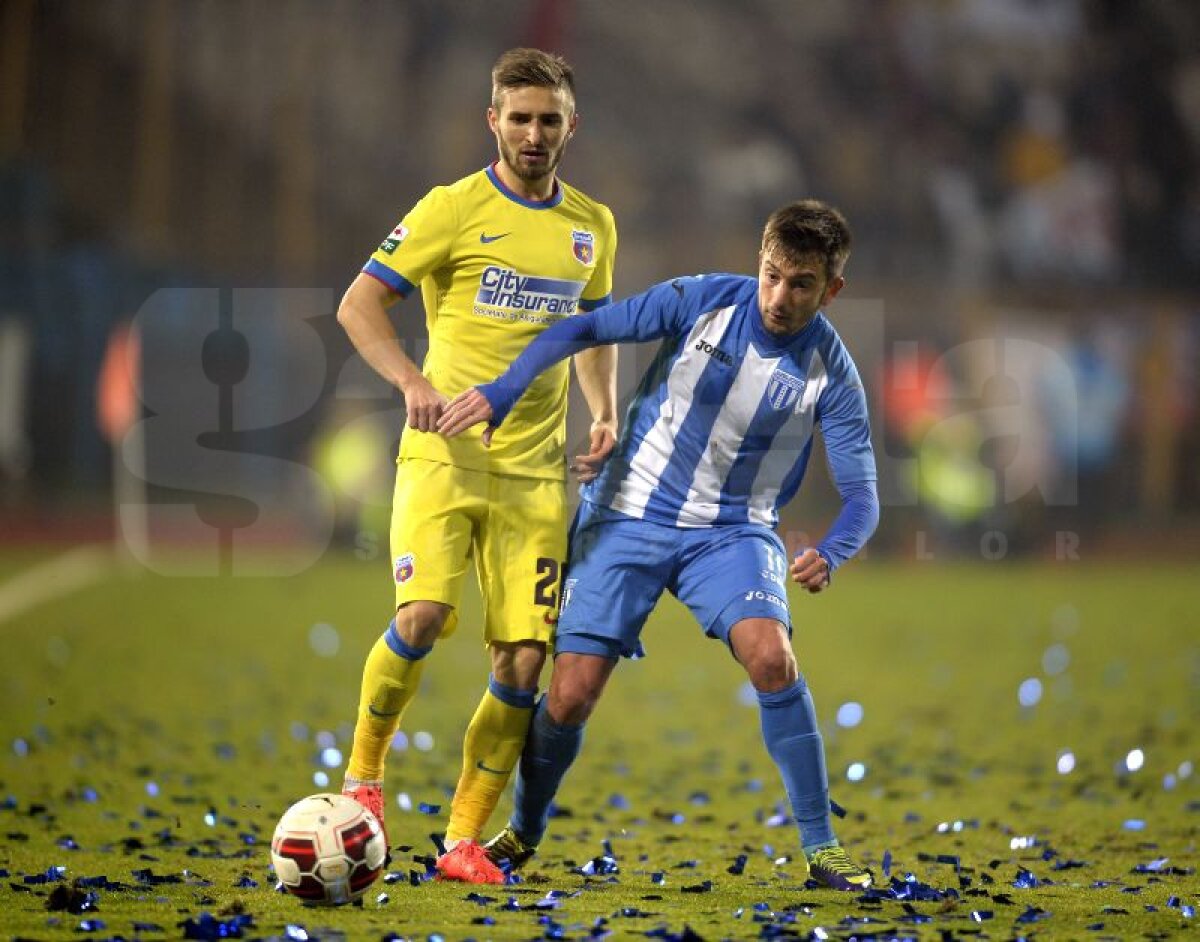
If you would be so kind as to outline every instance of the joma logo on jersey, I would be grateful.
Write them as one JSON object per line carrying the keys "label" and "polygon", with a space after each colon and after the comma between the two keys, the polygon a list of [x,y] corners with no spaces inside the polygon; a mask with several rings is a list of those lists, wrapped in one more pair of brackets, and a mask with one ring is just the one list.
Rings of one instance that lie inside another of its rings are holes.
{"label": "joma logo on jersey", "polygon": [[781,608],[786,609],[787,605],[780,597],[772,593],[761,590],[749,590],[744,595],[744,601],[764,601]]}
{"label": "joma logo on jersey", "polygon": [[732,355],[718,348],[704,340],[700,338],[695,345],[695,349],[708,355],[719,362],[727,366],[733,366],[734,360]]}
{"label": "joma logo on jersey", "polygon": [[778,410],[786,410],[794,406],[805,387],[806,381],[781,370],[776,370],[773,374],[767,389],[767,398],[773,409]]}
{"label": "joma logo on jersey", "polygon": [[488,266],[483,272],[475,303],[492,307],[566,315],[575,314],[584,285],[583,282],[527,275],[496,266]]}

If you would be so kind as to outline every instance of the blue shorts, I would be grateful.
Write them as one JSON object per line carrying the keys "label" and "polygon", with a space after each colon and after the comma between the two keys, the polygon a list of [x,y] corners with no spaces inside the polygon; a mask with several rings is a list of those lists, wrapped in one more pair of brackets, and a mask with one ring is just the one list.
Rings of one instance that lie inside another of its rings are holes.
{"label": "blue shorts", "polygon": [[583,501],[572,526],[568,565],[555,643],[556,651],[598,655],[611,658],[643,656],[639,633],[665,588],[688,607],[707,635],[729,643],[730,628],[745,618],[766,617],[780,621],[791,635],[786,589],[787,564],[784,546],[773,530],[757,524],[736,524],[702,528],[682,528],[638,519]]}

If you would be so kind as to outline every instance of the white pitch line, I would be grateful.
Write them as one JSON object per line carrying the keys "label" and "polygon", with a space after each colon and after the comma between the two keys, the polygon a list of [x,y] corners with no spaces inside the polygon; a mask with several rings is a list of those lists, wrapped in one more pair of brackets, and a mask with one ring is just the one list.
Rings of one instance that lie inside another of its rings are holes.
{"label": "white pitch line", "polygon": [[111,550],[107,547],[88,545],[78,547],[16,574],[0,586],[0,625],[33,608],[98,582],[115,567]]}

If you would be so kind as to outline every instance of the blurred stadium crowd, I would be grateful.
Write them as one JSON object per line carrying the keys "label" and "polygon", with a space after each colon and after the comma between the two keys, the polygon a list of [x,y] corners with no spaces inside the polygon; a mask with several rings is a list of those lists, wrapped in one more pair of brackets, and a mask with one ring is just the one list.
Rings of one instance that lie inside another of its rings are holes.
{"label": "blurred stadium crowd", "polygon": [[[5,0],[0,45],[0,522],[108,496],[111,444],[129,429],[121,408],[97,393],[128,348],[117,330],[135,317],[140,331],[146,459],[142,472],[153,500],[188,491],[207,500],[270,491],[282,516],[311,502],[305,475],[285,471],[288,464],[319,468],[354,522],[363,504],[387,504],[387,460],[400,418],[396,400],[351,359],[332,317],[337,298],[371,250],[421,192],[485,164],[495,151],[483,123],[490,62],[512,44],[560,49],[577,67],[581,124],[562,175],[613,207],[620,231],[618,296],[681,272],[752,269],[744,250],[774,206],[810,194],[840,205],[857,231],[848,291],[833,312],[867,377],[880,450],[884,521],[876,546],[920,556],[925,533],[943,551],[994,553],[999,532],[1007,549],[1058,554],[1179,531],[1200,519],[1200,423],[1197,416],[1200,344],[1200,6],[1166,0],[661,0],[450,2]],[[797,534],[828,519],[832,490],[812,489],[785,523]],[[406,306],[400,325],[419,355],[424,318]],[[632,380],[640,361],[635,351],[621,369]]]}

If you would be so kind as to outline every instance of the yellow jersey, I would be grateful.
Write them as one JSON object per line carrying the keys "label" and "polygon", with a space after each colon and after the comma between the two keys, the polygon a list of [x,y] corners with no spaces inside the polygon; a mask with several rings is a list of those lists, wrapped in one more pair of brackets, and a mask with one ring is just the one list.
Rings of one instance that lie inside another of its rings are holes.
{"label": "yellow jersey", "polygon": [[[500,180],[493,165],[447,186],[435,187],[415,205],[370,258],[363,270],[406,298],[420,283],[430,345],[421,371],[434,387],[448,398],[499,376],[534,337],[556,320],[606,304],[610,300],[617,232],[611,210],[559,180],[553,195],[544,202],[527,201],[507,188]],[[405,427],[399,457],[427,459],[475,470],[542,478],[563,479],[569,365],[563,361],[536,378],[486,449],[481,442],[482,426],[451,439]]]}

